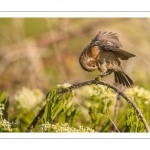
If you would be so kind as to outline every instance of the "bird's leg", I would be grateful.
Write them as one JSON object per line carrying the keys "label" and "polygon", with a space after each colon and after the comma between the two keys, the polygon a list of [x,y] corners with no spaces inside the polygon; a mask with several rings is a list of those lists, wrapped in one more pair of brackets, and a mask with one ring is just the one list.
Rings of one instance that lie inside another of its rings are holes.
{"label": "bird's leg", "polygon": [[100,75],[96,77],[95,76],[95,80],[99,81],[103,80],[102,79]]}
{"label": "bird's leg", "polygon": [[101,75],[98,75],[102,78],[112,73],[114,71],[112,69],[108,69],[106,72]]}
{"label": "bird's leg", "polygon": [[102,80],[102,78],[112,73],[114,71],[112,69],[108,69],[106,72],[96,77],[95,80],[99,80],[98,81]]}

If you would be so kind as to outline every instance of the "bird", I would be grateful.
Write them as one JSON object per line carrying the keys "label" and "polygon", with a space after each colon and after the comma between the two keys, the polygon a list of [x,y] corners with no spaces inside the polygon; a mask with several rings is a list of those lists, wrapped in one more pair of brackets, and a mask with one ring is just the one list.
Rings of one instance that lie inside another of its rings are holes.
{"label": "bird", "polygon": [[112,73],[114,73],[115,82],[127,87],[131,87],[134,83],[133,81],[123,70],[120,59],[123,60],[127,60],[132,57],[133,57],[137,56],[120,48],[122,47],[122,46],[121,42],[120,42],[117,34],[112,32],[106,32],[108,31],[103,32],[99,31],[99,32],[91,42],[84,49],[79,57],[79,62],[82,68],[87,71],[90,72],[94,71],[98,69],[100,71],[100,75],[98,77],[102,78]]}

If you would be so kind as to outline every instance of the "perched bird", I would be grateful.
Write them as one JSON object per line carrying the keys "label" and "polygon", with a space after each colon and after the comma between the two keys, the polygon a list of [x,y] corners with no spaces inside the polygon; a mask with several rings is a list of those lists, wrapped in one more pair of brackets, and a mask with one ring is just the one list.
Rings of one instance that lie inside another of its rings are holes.
{"label": "perched bird", "polygon": [[123,46],[122,45],[117,36],[116,33],[108,32],[102,32],[104,33],[99,32],[89,45],[87,45],[81,54],[79,58],[79,62],[83,69],[87,71],[91,72],[97,69],[99,70],[101,74],[98,76],[103,77],[112,73],[113,72],[114,72],[115,80],[116,83],[119,83],[125,86],[129,87],[133,85],[133,82],[131,78],[123,71],[120,60],[118,59],[127,60],[130,58],[136,56],[124,50],[123,50],[119,48]]}

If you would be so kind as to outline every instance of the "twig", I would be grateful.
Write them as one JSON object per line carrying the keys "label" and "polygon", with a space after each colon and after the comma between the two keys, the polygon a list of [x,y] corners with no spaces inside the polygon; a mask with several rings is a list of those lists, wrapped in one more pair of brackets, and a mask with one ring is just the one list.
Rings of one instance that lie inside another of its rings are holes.
{"label": "twig", "polygon": [[40,120],[44,113],[46,105],[39,111],[38,115],[34,118],[34,119],[30,125],[27,129],[26,132],[31,132],[32,130],[35,126],[37,124],[38,120]]}
{"label": "twig", "polygon": [[113,124],[113,125],[118,132],[120,132],[115,123],[111,118],[109,114],[108,109],[107,110],[108,118],[110,119]]}
{"label": "twig", "polygon": [[[123,91],[122,91],[115,86],[105,82],[106,81],[104,81],[92,80],[83,82],[75,84],[74,84],[71,86],[65,89],[61,90],[58,94],[58,96],[64,95],[63,94],[73,90],[77,89],[81,87],[90,85],[94,84],[98,85],[98,84],[106,86],[114,90],[126,100],[136,112],[140,118],[144,125],[148,133],[149,131],[150,133],[150,129],[148,124],[142,113],[138,108],[134,102],[135,101],[133,101],[124,94]],[[35,126],[38,121],[42,116],[44,114],[45,106],[39,111],[39,113],[38,114],[27,129],[26,132],[31,132],[32,130]]]}
{"label": "twig", "polygon": [[115,123],[111,118],[109,114],[108,105],[108,104],[107,102],[106,109],[108,117],[111,121],[115,129],[119,132],[120,132],[116,125],[116,121]]}
{"label": "twig", "polygon": [[113,123],[115,127],[118,132],[120,132],[116,125],[115,125],[108,112],[107,110],[107,114],[109,115],[100,114],[102,113],[93,113],[96,114],[103,116],[107,118],[109,118],[112,123],[112,125]]}
{"label": "twig", "polygon": [[[120,94],[118,93],[117,92],[116,101],[114,112],[114,116],[113,120],[114,124],[112,125],[112,132],[115,131],[115,126],[113,125],[116,124],[116,123],[118,112],[120,101]],[[122,92],[124,89],[122,85],[120,89]]]}

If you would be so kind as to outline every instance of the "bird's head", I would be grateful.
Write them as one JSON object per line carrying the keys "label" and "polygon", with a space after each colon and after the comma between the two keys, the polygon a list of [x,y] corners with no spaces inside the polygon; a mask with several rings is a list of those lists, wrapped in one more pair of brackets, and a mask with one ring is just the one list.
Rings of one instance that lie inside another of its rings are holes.
{"label": "bird's head", "polygon": [[98,68],[96,63],[95,59],[94,59],[91,57],[87,55],[84,55],[84,53],[82,53],[79,58],[79,62],[80,64],[83,69],[89,72],[91,72],[97,69]]}

